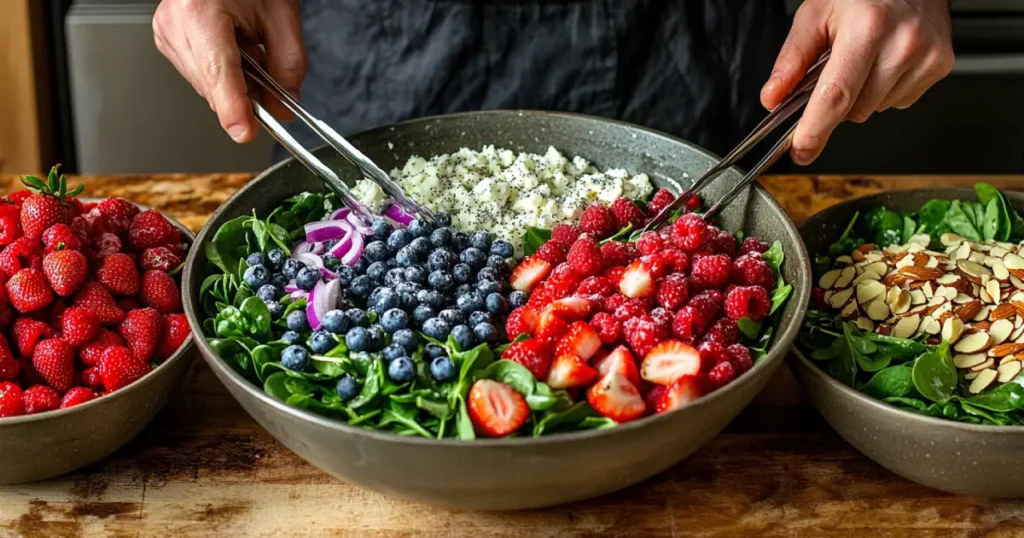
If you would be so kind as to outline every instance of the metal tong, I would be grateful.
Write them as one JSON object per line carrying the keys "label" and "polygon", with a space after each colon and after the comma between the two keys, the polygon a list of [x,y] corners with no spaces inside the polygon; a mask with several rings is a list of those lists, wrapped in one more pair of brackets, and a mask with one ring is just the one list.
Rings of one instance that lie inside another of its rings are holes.
{"label": "metal tong", "polygon": [[[434,214],[408,197],[396,183],[377,165],[327,124],[312,115],[291,95],[257,62],[246,51],[241,51],[243,73],[256,82],[287,107],[294,115],[308,126],[333,148],[361,171],[364,177],[374,182],[403,210],[414,217],[434,222]],[[327,184],[329,188],[337,194],[345,205],[368,221],[372,216],[371,212],[357,200],[348,187],[332,170],[294,139],[274,117],[257,100],[252,100],[255,116],[263,127],[304,165]]]}
{"label": "metal tong", "polygon": [[[821,73],[830,56],[830,50],[824,53],[815,64],[810,67],[802,80],[790,94],[761,121],[755,129],[718,163],[701,176],[682,194],[655,216],[642,230],[647,231],[660,227],[672,214],[686,203],[695,193],[732,166],[768,135],[805,106],[809,100]],[[704,221],[710,221],[743,190],[791,148],[792,136],[797,124],[795,123],[787,129],[782,137],[771,149],[768,154],[717,202],[703,214]]]}

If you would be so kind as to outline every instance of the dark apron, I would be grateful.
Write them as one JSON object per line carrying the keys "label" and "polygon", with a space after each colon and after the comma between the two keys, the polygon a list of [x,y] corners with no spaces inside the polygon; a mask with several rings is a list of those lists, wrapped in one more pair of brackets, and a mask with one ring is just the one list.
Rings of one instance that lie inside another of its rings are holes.
{"label": "dark apron", "polygon": [[[724,154],[765,115],[757,99],[787,30],[783,0],[302,0],[303,31],[309,55],[309,71],[300,96],[311,111],[345,134],[412,118],[451,112],[492,109],[539,109],[578,112],[620,119],[671,133]],[[293,124],[288,128],[306,146],[321,144],[306,128]],[[284,157],[280,147],[274,156]]]}

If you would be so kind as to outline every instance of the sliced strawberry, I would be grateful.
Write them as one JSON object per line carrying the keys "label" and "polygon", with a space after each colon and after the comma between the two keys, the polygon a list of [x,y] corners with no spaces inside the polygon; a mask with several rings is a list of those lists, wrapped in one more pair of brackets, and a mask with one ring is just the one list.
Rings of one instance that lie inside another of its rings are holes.
{"label": "sliced strawberry", "polygon": [[550,310],[564,320],[569,321],[575,321],[585,319],[590,312],[592,306],[591,301],[583,297],[566,297],[554,301],[549,305]]}
{"label": "sliced strawberry", "polygon": [[469,393],[468,400],[468,409],[469,415],[478,433],[488,437],[503,437],[516,431],[524,425],[530,414],[529,408],[523,396],[510,386],[500,382],[486,379],[482,379],[475,382]]}
{"label": "sliced strawberry", "polygon": [[601,341],[598,335],[590,325],[583,321],[577,321],[570,324],[565,334],[558,342],[555,348],[555,357],[568,354],[577,356],[585,362],[594,356],[600,349],[601,345]]}
{"label": "sliced strawberry", "polygon": [[534,335],[535,338],[541,341],[552,344],[556,342],[564,335],[567,330],[567,325],[564,320],[545,307],[538,320]]}
{"label": "sliced strawberry", "polygon": [[558,389],[565,389],[573,387],[582,387],[590,385],[598,376],[597,371],[590,367],[583,358],[571,353],[556,356],[545,381],[550,387]]}
{"label": "sliced strawberry", "polygon": [[643,416],[646,410],[646,405],[636,386],[623,375],[613,371],[603,377],[587,390],[587,399],[591,406],[601,415],[612,419],[620,423],[635,420]]}
{"label": "sliced strawberry", "polygon": [[619,288],[622,294],[628,297],[646,297],[652,295],[655,290],[654,278],[648,268],[639,259],[629,264],[623,273],[619,282]]}
{"label": "sliced strawberry", "polygon": [[688,375],[679,378],[667,388],[657,401],[655,405],[655,413],[661,413],[673,410],[685,406],[699,398],[702,394],[699,376]]}
{"label": "sliced strawberry", "polygon": [[641,381],[636,362],[633,356],[625,346],[618,346],[610,353],[595,361],[593,365],[597,371],[599,376],[604,377],[614,371],[626,377],[630,382],[639,387]]}
{"label": "sliced strawberry", "polygon": [[648,381],[663,385],[669,385],[684,376],[699,374],[701,367],[701,358],[699,352],[691,346],[675,340],[667,340],[658,344],[648,352],[641,365],[641,377]]}
{"label": "sliced strawberry", "polygon": [[512,272],[510,278],[510,283],[513,289],[520,291],[529,292],[540,282],[550,274],[552,267],[550,263],[538,257],[533,256],[524,258],[515,268]]}

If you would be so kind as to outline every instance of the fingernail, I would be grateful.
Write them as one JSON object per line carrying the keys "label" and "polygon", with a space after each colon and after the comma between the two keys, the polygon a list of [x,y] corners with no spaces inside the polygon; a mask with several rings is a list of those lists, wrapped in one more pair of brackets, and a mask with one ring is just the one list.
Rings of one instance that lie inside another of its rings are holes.
{"label": "fingernail", "polygon": [[237,142],[241,142],[243,138],[246,133],[246,127],[243,125],[235,125],[228,128],[228,133],[231,138]]}
{"label": "fingernail", "polygon": [[805,165],[809,164],[814,158],[814,154],[812,151],[804,150],[799,150],[793,155],[793,159],[796,164],[801,165]]}

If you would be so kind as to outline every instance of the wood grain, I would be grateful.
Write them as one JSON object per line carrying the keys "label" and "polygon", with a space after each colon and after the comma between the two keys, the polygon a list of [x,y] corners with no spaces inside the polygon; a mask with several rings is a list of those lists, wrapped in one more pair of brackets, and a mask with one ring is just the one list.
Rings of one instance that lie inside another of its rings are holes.
{"label": "wood grain", "polygon": [[[755,537],[1011,537],[1024,535],[1024,504],[1018,501],[963,498],[940,493],[899,478],[859,454],[829,429],[813,410],[803,406],[776,407],[755,402],[721,435],[682,464],[635,487],[594,500],[556,508],[509,513],[489,513],[443,510],[393,499],[347,485],[315,469],[282,446],[247,416],[200,359],[168,406],[140,436],[108,460],[62,478],[35,484],[0,487],[0,537],[50,538],[168,536],[180,537],[369,536],[627,537]],[[211,211],[250,178],[246,175],[85,178],[90,196],[121,196],[162,209],[197,231]],[[839,200],[885,189],[941,185],[971,185],[973,178],[917,177],[856,178],[781,176],[762,180],[797,221]],[[984,178],[1003,188],[1024,187],[1024,177]],[[10,188],[13,178],[0,178],[0,188]]]}

